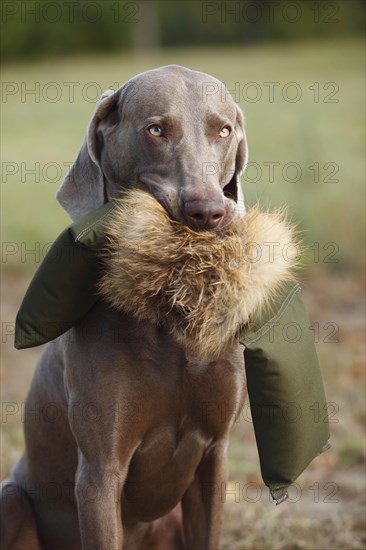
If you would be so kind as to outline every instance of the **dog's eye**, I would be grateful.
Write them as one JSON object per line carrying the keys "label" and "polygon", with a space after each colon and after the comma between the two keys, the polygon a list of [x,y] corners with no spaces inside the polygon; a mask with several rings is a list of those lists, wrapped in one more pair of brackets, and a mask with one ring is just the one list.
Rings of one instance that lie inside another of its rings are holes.
{"label": "dog's eye", "polygon": [[161,127],[158,125],[153,125],[148,128],[149,133],[155,137],[160,137],[163,135],[163,131]]}
{"label": "dog's eye", "polygon": [[226,126],[222,128],[219,134],[221,138],[225,138],[229,136],[231,132],[231,128]]}

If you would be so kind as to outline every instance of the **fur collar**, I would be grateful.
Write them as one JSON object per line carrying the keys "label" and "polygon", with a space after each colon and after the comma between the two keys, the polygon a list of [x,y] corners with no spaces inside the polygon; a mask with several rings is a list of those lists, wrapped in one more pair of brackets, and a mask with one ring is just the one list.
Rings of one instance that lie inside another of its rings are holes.
{"label": "fur collar", "polygon": [[291,276],[295,261],[294,229],[284,218],[283,213],[262,213],[255,207],[243,216],[238,214],[230,224],[221,230],[196,232],[170,218],[165,209],[149,194],[139,190],[132,190],[116,202],[117,208],[107,223],[108,249],[104,259],[104,274],[99,285],[99,292],[113,307],[131,313],[138,319],[166,326],[177,343],[183,346],[187,352],[203,358],[217,358],[226,346],[233,341],[238,329],[249,322],[251,317],[268,304],[274,294]]}

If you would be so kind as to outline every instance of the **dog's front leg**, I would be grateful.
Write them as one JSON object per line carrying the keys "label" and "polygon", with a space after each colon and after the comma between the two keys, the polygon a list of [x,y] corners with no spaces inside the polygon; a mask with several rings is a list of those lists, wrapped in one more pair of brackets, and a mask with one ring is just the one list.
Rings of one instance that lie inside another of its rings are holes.
{"label": "dog's front leg", "polygon": [[122,550],[123,542],[123,536],[121,512],[121,496],[124,478],[117,463],[114,468],[110,463],[101,462],[97,465],[89,461],[79,452],[77,472],[75,482],[75,494],[77,502],[80,531],[83,550]]}
{"label": "dog's front leg", "polygon": [[227,444],[223,442],[210,449],[201,462],[191,485],[185,494],[182,501],[183,519],[185,544],[187,549],[192,550],[218,550],[220,539],[223,510],[223,500],[221,492],[226,480],[226,454]]}
{"label": "dog's front leg", "polygon": [[117,402],[117,395],[113,396],[113,389],[109,391],[110,401],[99,396],[103,393],[94,396],[94,401],[87,400],[84,392],[85,384],[83,390],[71,392],[69,403],[69,417],[70,425],[78,446],[78,464],[75,479],[75,494],[78,510],[80,532],[83,550],[122,550],[123,544],[123,536],[121,506],[121,496],[130,460],[134,450],[132,440],[124,432],[123,427],[125,423],[112,404]]}

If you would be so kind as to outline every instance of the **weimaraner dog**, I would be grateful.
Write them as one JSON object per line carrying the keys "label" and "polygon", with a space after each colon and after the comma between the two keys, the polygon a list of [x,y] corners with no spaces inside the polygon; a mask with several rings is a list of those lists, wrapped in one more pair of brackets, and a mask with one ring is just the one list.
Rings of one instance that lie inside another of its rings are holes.
{"label": "weimaraner dog", "polygon": [[[24,422],[26,449],[3,488],[3,509],[2,550],[119,550],[162,549],[214,550],[219,547],[223,500],[220,489],[226,478],[226,455],[230,430],[243,405],[246,391],[243,348],[235,342],[218,361],[196,361],[161,328],[114,310],[100,299],[80,324],[46,346],[26,400]],[[218,228],[228,219],[227,197],[237,199],[239,176],[245,165],[247,153],[242,114],[222,83],[207,74],[172,65],[138,74],[115,92],[107,92],[101,99],[89,125],[86,139],[74,164],[58,191],[58,200],[74,220],[119,195],[123,189],[137,187],[151,193],[165,208],[172,218],[197,230]],[[43,413],[51,405],[58,412],[52,423]],[[98,339],[84,339],[83,334],[98,333]],[[115,339],[116,327],[121,338]]]}

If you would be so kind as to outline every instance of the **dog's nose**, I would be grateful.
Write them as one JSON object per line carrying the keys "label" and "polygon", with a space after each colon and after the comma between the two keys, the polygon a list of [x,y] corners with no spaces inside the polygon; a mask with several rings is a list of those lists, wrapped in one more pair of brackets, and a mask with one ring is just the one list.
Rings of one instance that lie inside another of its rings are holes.
{"label": "dog's nose", "polygon": [[184,210],[187,222],[190,227],[194,229],[205,229],[209,230],[217,227],[225,216],[225,209],[222,203],[218,201],[193,200],[185,203]]}

